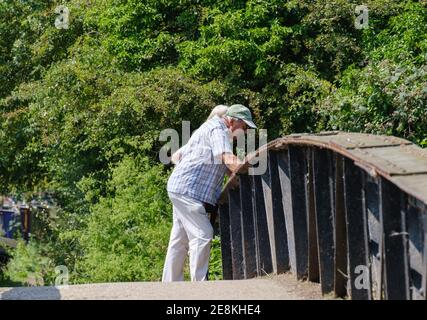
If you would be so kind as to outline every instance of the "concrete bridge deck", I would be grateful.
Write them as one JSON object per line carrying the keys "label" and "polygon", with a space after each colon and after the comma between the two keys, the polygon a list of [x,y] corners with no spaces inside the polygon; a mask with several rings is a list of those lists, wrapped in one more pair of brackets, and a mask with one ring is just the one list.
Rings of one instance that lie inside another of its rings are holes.
{"label": "concrete bridge deck", "polygon": [[206,299],[213,300],[261,300],[265,299],[278,300],[305,300],[322,299],[321,292],[319,284],[305,281],[297,281],[292,273],[273,276],[269,276],[247,280],[232,280],[197,282],[176,282],[172,283],[148,282],[113,283],[74,285],[66,287],[32,287],[0,288],[0,300],[25,300],[29,299],[46,300],[69,300],[78,299],[111,300],[121,299],[130,300],[202,300]]}

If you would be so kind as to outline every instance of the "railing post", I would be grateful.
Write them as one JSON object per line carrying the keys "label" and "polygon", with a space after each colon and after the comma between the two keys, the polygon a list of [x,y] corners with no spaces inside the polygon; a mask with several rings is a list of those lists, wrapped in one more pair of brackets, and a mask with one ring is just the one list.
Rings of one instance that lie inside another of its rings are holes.
{"label": "railing post", "polygon": [[423,288],[423,278],[425,282],[425,258],[423,259],[424,252],[425,234],[424,220],[426,215],[424,205],[413,199],[410,200],[406,212],[406,222],[409,239],[408,240],[409,271],[410,281],[410,295],[413,300],[421,300],[425,299],[425,292]]}
{"label": "railing post", "polygon": [[385,297],[386,299],[391,300],[403,299],[408,301],[409,295],[408,261],[406,243],[406,231],[404,227],[404,212],[402,209],[402,194],[398,188],[390,182],[381,177],[380,180],[380,213],[382,218],[382,222],[384,237]]}
{"label": "railing post", "polygon": [[363,177],[361,169],[355,166],[352,160],[344,159],[345,213],[347,228],[348,269],[350,286],[349,287],[352,300],[368,300],[372,299],[371,290],[371,284],[370,265],[368,255],[368,236],[363,185]]}
{"label": "railing post", "polygon": [[305,177],[307,170],[304,148],[299,147],[290,146],[287,150],[278,153],[278,163],[279,175],[281,183],[282,199],[288,237],[289,256],[290,260],[291,268],[295,273],[298,279],[303,279],[307,276],[308,254],[308,241],[307,226],[305,184]]}
{"label": "railing post", "polygon": [[250,177],[247,175],[240,175],[240,197],[241,203],[242,225],[242,232],[243,254],[245,263],[245,279],[252,278],[257,275],[256,246],[255,232],[254,219],[252,199],[252,185]]}
{"label": "railing post", "polygon": [[219,206],[219,222],[220,226],[221,246],[222,259],[223,279],[226,280],[233,280],[232,260],[231,245],[230,224],[229,207],[228,202]]}
{"label": "railing post", "polygon": [[252,178],[252,191],[254,214],[254,223],[256,227],[255,232],[256,239],[257,265],[257,272],[259,276],[262,276],[269,273],[273,272],[273,269],[271,251],[270,240],[268,228],[266,208],[265,207],[262,183],[261,175],[253,175]]}
{"label": "railing post", "polygon": [[384,265],[383,256],[383,233],[379,209],[379,180],[365,173],[364,181],[365,205],[367,213],[368,228],[369,250],[371,269],[372,291],[372,295],[374,299],[379,300],[383,298],[383,287],[384,283],[383,278],[383,263]]}
{"label": "railing post", "polygon": [[424,299],[427,300],[427,206],[425,205],[424,204],[422,212],[423,230],[423,236],[424,240],[423,246],[424,244],[423,253],[423,258],[422,279],[422,294],[424,295]]}
{"label": "railing post", "polygon": [[306,159],[308,172],[306,178],[305,185],[305,189],[306,199],[305,199],[307,211],[306,215],[308,224],[307,228],[308,232],[308,280],[314,282],[319,282],[320,277],[319,272],[319,267],[320,263],[319,260],[317,236],[317,228],[315,207],[314,188],[314,183],[313,179],[314,174],[313,169],[313,152],[311,148],[306,150]]}
{"label": "railing post", "polygon": [[322,293],[325,294],[332,292],[334,289],[334,252],[335,248],[334,243],[334,193],[332,153],[328,150],[315,148],[313,150],[314,188],[316,215],[318,242],[318,246],[320,266],[320,278]]}
{"label": "railing post", "polygon": [[277,153],[272,151],[268,151],[268,169],[262,177],[265,204],[267,215],[268,226],[272,253],[273,271],[276,273],[282,273],[289,270],[289,261],[286,224],[285,223],[285,217],[283,211],[281,187],[278,172],[277,157]]}
{"label": "railing post", "polygon": [[347,229],[345,217],[344,177],[343,158],[339,154],[334,154],[335,172],[335,206],[334,210],[335,214],[335,225],[334,232],[335,254],[334,259],[335,263],[334,268],[334,291],[336,296],[343,297],[347,295],[347,253]]}
{"label": "railing post", "polygon": [[230,224],[231,246],[232,267],[234,280],[244,279],[245,274],[244,273],[245,268],[244,263],[242,241],[242,229],[241,208],[240,193],[238,189],[229,189],[229,208]]}

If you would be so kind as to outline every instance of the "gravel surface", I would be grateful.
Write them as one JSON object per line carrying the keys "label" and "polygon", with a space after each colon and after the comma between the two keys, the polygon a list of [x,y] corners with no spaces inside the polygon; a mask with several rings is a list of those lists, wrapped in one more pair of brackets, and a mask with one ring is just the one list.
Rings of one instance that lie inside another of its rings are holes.
{"label": "gravel surface", "polygon": [[217,300],[228,299],[232,300],[239,299],[259,300],[266,299],[294,300],[321,299],[320,284],[297,280],[293,274],[282,274],[275,276],[269,276],[248,280],[192,282],[176,282],[172,283],[148,282],[110,283],[95,284],[73,285],[66,287],[30,287],[0,288],[0,299],[50,299],[104,299],[108,300],[119,299],[133,299],[144,300],[148,299],[165,300],[171,299],[178,300],[201,300],[206,299]]}

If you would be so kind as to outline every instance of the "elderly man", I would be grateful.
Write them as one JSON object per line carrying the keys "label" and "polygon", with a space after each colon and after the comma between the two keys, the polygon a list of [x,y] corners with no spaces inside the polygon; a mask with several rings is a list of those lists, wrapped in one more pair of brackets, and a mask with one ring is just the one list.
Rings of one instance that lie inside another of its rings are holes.
{"label": "elderly man", "polygon": [[230,106],[223,118],[216,116],[204,123],[191,137],[188,142],[180,151],[181,157],[169,179],[167,189],[171,201],[173,205],[173,225],[164,267],[162,281],[184,281],[183,271],[185,259],[189,248],[190,258],[190,272],[192,281],[199,281],[206,280],[213,230],[205,209],[208,204],[216,205],[220,194],[224,175],[228,172],[236,170],[241,163],[232,152],[232,145],[230,141],[230,137],[234,138],[245,133],[248,127],[256,128],[249,109],[242,105],[238,104]]}

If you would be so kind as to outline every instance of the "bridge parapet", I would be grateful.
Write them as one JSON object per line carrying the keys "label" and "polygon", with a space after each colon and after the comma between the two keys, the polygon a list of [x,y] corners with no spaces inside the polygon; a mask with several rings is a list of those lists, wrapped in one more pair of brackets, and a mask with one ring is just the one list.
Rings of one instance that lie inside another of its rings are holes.
{"label": "bridge parapet", "polygon": [[348,296],[353,299],[426,299],[427,273],[427,151],[402,138],[367,134],[336,132],[326,132],[318,134],[296,134],[277,139],[260,148],[246,159],[267,152],[268,170],[262,175],[247,175],[247,163],[229,180],[222,193],[219,207],[221,242],[224,279],[247,279],[266,274],[290,271],[299,279],[307,279],[321,284],[322,293],[333,293],[340,297]]}

